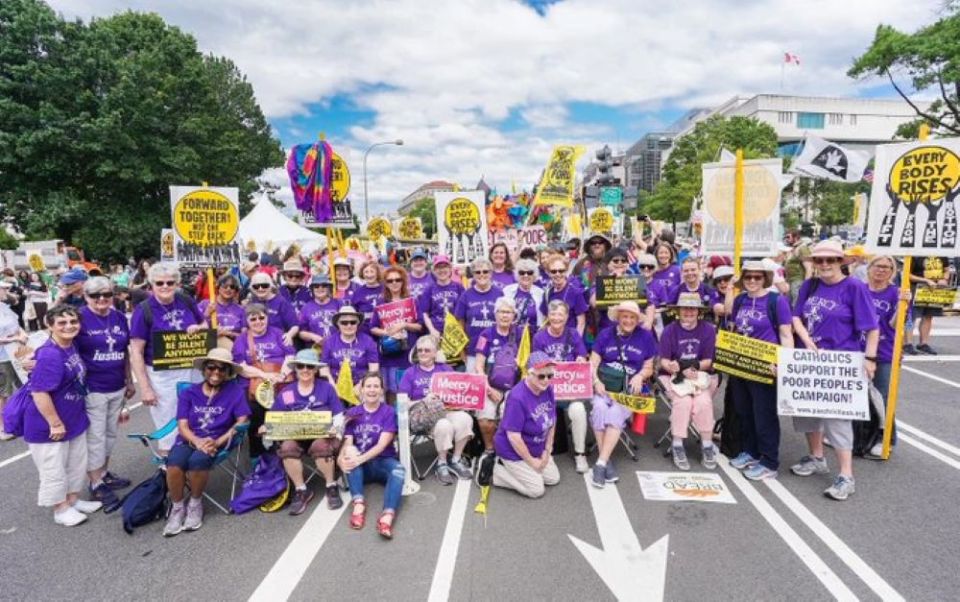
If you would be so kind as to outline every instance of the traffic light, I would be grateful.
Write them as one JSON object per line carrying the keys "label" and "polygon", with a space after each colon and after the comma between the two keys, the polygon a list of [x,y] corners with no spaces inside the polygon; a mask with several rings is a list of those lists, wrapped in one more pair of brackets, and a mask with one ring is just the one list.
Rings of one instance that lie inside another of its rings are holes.
{"label": "traffic light", "polygon": [[596,184],[600,186],[607,186],[617,184],[617,178],[614,177],[611,170],[613,166],[612,153],[608,145],[606,145],[601,149],[595,152],[598,163],[598,172]]}

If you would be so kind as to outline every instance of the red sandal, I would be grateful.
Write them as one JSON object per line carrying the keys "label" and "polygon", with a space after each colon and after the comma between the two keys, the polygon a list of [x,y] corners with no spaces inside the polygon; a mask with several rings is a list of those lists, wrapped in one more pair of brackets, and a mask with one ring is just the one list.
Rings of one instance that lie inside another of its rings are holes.
{"label": "red sandal", "polygon": [[[392,539],[393,535],[392,526],[393,526],[392,522],[395,517],[395,511],[384,511],[379,517],[377,523],[377,529],[379,534],[386,539]],[[386,522],[384,519],[389,516],[391,518],[391,522]]]}
{"label": "red sandal", "polygon": [[353,509],[349,523],[351,529],[358,530],[362,529],[365,525],[366,511],[366,504],[362,501],[353,502]]}

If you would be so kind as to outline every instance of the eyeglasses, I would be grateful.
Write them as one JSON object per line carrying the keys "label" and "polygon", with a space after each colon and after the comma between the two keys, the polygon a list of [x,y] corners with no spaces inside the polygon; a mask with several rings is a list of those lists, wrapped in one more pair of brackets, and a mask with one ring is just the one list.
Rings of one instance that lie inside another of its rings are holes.
{"label": "eyeglasses", "polygon": [[311,364],[295,363],[293,367],[297,370],[313,369],[317,367],[317,366]]}
{"label": "eyeglasses", "polygon": [[549,380],[554,378],[554,374],[555,373],[552,372],[548,373],[534,374],[534,375],[538,380],[543,381]]}
{"label": "eyeglasses", "polygon": [[512,310],[508,309],[502,309],[495,312],[497,314],[509,315],[513,315],[516,313]]}
{"label": "eyeglasses", "polygon": [[114,294],[113,292],[99,292],[97,293],[88,293],[88,297],[95,300],[104,299],[109,299],[113,298]]}
{"label": "eyeglasses", "polygon": [[172,280],[165,281],[155,281],[151,284],[158,287],[171,287],[176,285],[178,281]]}
{"label": "eyeglasses", "polygon": [[360,323],[359,322],[355,320],[341,320],[337,323],[342,326],[356,326]]}
{"label": "eyeglasses", "polygon": [[251,285],[251,288],[255,290],[260,290],[267,289],[271,287],[271,285],[267,283],[259,283],[257,284]]}
{"label": "eyeglasses", "polygon": [[742,281],[762,281],[764,278],[764,276],[759,274],[746,274],[742,276]]}
{"label": "eyeglasses", "polygon": [[398,284],[402,283],[402,279],[398,278],[390,278],[392,279],[387,279],[386,278],[385,283],[390,284]]}
{"label": "eyeglasses", "polygon": [[627,260],[623,258],[618,258],[610,259],[610,263],[614,263],[623,264],[627,263]]}
{"label": "eyeglasses", "polygon": [[878,269],[888,270],[892,270],[895,268],[891,265],[883,264],[874,264],[871,268]]}
{"label": "eyeglasses", "polygon": [[433,352],[436,350],[432,348],[417,348],[416,350],[418,353]]}
{"label": "eyeglasses", "polygon": [[490,274],[491,270],[475,270],[472,272],[476,275],[483,275]]}
{"label": "eyeglasses", "polygon": [[524,271],[519,271],[517,272],[519,276],[530,276],[535,275],[533,271],[522,270]]}
{"label": "eyeglasses", "polygon": [[247,318],[248,323],[249,322],[258,322],[263,321],[267,319],[266,316],[262,315],[252,315]]}
{"label": "eyeglasses", "polygon": [[288,279],[301,279],[305,276],[301,273],[297,272],[287,272],[289,273],[284,273],[284,277]]}
{"label": "eyeglasses", "polygon": [[79,320],[73,319],[71,320],[56,320],[54,323],[55,326],[61,327],[70,326],[74,326],[79,324]]}
{"label": "eyeglasses", "polygon": [[222,364],[212,363],[208,363],[203,366],[206,371],[214,371],[224,373],[227,371],[227,366]]}
{"label": "eyeglasses", "polygon": [[220,288],[224,290],[237,290],[240,288],[236,285],[231,283],[227,283],[220,285]]}
{"label": "eyeglasses", "polygon": [[813,259],[814,264],[819,265],[827,264],[828,265],[839,263],[841,259],[834,257],[818,257]]}
{"label": "eyeglasses", "polygon": [[644,265],[639,267],[641,268],[640,269],[644,271],[651,271],[655,269],[654,266]]}
{"label": "eyeglasses", "polygon": [[564,269],[553,269],[548,271],[551,274],[564,274],[566,270]]}

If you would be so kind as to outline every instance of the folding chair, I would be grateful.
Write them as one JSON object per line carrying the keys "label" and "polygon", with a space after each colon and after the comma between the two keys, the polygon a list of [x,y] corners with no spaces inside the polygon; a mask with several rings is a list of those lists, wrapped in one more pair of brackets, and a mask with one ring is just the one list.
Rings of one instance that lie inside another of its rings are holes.
{"label": "folding chair", "polygon": [[[657,400],[658,404],[661,403],[672,413],[672,404],[662,383],[658,377],[653,380],[652,391]],[[668,423],[665,430],[661,436],[654,444],[654,448],[657,448],[665,442],[669,443],[664,447],[663,454],[664,458],[670,456],[672,452],[670,443],[672,443],[672,433],[668,414]],[[696,429],[691,421],[688,427],[688,431],[695,441],[701,441],[701,435]]]}
{"label": "folding chair", "polygon": [[415,478],[419,481],[423,481],[437,466],[439,458],[434,452],[433,459],[424,470],[420,464],[418,464],[416,456],[413,452],[413,449],[420,445],[433,442],[433,438],[426,434],[412,434],[410,443],[411,451],[410,457],[412,470]]}

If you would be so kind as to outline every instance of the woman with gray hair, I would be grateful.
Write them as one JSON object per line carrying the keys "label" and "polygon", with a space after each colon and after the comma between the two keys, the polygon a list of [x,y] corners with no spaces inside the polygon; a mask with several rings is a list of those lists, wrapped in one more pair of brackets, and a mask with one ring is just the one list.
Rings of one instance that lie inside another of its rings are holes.
{"label": "woman with gray hair", "polygon": [[514,300],[517,311],[517,324],[522,330],[522,326],[529,326],[531,334],[535,333],[545,320],[545,316],[541,309],[543,302],[544,291],[535,282],[539,264],[530,259],[521,259],[517,261],[515,271],[517,282],[504,287],[504,297]]}
{"label": "woman with gray hair", "polygon": [[492,452],[499,404],[503,401],[505,395],[520,379],[519,368],[516,361],[520,336],[515,325],[517,313],[514,301],[506,297],[501,297],[496,300],[494,309],[495,321],[494,325],[483,330],[476,342],[476,352],[474,362],[474,371],[487,377],[487,395],[483,407],[477,414],[478,421],[485,450]]}
{"label": "woman with gray hair", "polygon": [[477,258],[471,265],[473,280],[472,286],[468,289],[457,299],[453,314],[462,324],[469,340],[465,351],[466,355],[466,372],[475,372],[475,357],[477,341],[481,333],[486,329],[494,325],[494,306],[497,300],[503,296],[503,290],[493,285],[492,280],[492,263],[484,258]]}
{"label": "woman with gray hair", "polygon": [[[179,270],[174,264],[162,262],[149,267],[148,278],[153,294],[136,306],[131,319],[129,357],[131,370],[140,384],[143,405],[148,407],[155,426],[160,429],[176,417],[177,407],[177,382],[199,382],[200,374],[191,368],[168,370],[154,370],[154,336],[161,332],[180,332],[193,333],[207,327],[204,317],[190,297],[177,290],[180,280]],[[166,455],[176,441],[176,430],[159,441],[160,455]]]}
{"label": "woman with gray hair", "polygon": [[113,490],[130,486],[130,480],[111,474],[108,470],[108,462],[117,437],[118,425],[130,418],[125,408],[127,402],[135,393],[127,350],[130,335],[126,317],[113,307],[114,284],[106,277],[98,276],[87,280],[83,287],[86,304],[79,312],[80,330],[74,343],[87,369],[85,406],[90,425],[86,432],[88,454],[87,471],[92,498],[103,503],[104,512],[109,513],[119,508],[121,502]]}

